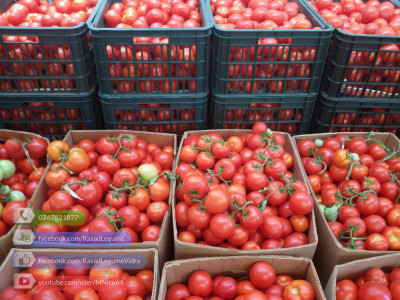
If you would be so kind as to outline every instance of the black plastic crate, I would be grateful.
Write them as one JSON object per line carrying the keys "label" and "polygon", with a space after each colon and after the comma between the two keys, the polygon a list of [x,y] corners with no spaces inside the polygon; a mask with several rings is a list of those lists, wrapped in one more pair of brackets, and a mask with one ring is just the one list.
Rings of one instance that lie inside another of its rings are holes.
{"label": "black plastic crate", "polygon": [[[300,30],[286,30],[282,29],[270,30],[245,30],[239,29],[229,30],[223,29],[213,21],[214,25],[213,32],[212,59],[212,84],[213,93],[226,95],[231,94],[255,94],[270,95],[304,93],[318,93],[333,28],[329,25],[313,10],[302,0],[292,0],[300,6],[300,13],[305,14],[314,27],[318,26],[322,29]],[[272,38],[277,39],[278,43],[265,45],[261,44],[261,39]],[[208,7],[210,15],[212,10]]]}
{"label": "black plastic crate", "polygon": [[[0,26],[0,93],[12,94],[17,92],[32,93],[40,93],[44,94],[49,92],[66,93],[88,93],[95,86],[97,81],[93,56],[90,48],[88,35],[89,30],[86,22],[82,22],[74,27],[12,27]],[[0,12],[4,12],[17,1],[13,0],[0,1]],[[100,0],[92,13],[95,14],[100,5]]]}
{"label": "black plastic crate", "polygon": [[322,92],[319,96],[316,104],[312,127],[312,132],[370,132],[368,131],[400,133],[400,101],[397,99],[385,99],[363,98],[342,97],[338,98],[328,97],[326,93]]}
{"label": "black plastic crate", "polygon": [[174,133],[180,136],[186,131],[191,130],[199,130],[206,129],[207,121],[207,114],[208,94],[199,94],[195,96],[182,95],[174,96],[155,96],[149,95],[138,97],[108,97],[100,95],[103,111],[106,129],[136,130],[167,133]]}
{"label": "black plastic crate", "polygon": [[98,99],[97,90],[93,89],[90,93],[75,95],[60,94],[32,95],[25,96],[17,95],[4,96],[0,98],[0,128],[25,131],[37,133],[52,140],[57,139],[63,139],[66,133],[70,130],[82,130],[99,129],[103,127],[102,122],[102,114]]}
{"label": "black plastic crate", "polygon": [[199,5],[203,28],[170,28],[166,29],[150,28],[106,28],[104,14],[114,3],[122,2],[122,0],[105,0],[95,18],[91,18],[89,26],[93,44],[101,94],[109,96],[121,96],[129,94],[172,94],[209,93],[209,83],[208,79],[211,31],[211,23],[209,19],[204,13],[202,1],[199,1]]}
{"label": "black plastic crate", "polygon": [[[330,97],[376,98],[400,98],[400,51],[394,50],[384,50],[387,45],[393,44],[400,47],[400,36],[375,35],[365,34],[352,34],[344,32],[342,29],[335,29],[333,33],[331,46],[329,50],[320,92],[324,92]],[[400,7],[399,3],[395,1],[391,1],[396,7]],[[386,0],[378,0],[382,2]],[[332,2],[339,2],[335,0]]]}
{"label": "black plastic crate", "polygon": [[257,122],[265,122],[271,130],[286,132],[292,134],[299,134],[308,133],[310,125],[316,98],[316,94],[311,95],[293,95],[282,97],[277,96],[263,97],[228,96],[222,95],[213,95],[211,101],[211,114],[212,114],[210,127],[218,129],[251,129],[252,125]]}

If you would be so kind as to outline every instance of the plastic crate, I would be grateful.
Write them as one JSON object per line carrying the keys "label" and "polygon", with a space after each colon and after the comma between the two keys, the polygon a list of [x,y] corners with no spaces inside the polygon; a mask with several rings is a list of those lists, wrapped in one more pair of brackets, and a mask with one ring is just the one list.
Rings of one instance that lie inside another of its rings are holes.
{"label": "plastic crate", "polygon": [[[290,2],[298,3],[300,7],[300,12],[305,14],[314,27],[318,26],[322,28],[318,30],[246,30],[238,29],[230,30],[222,29],[214,21],[214,30],[212,50],[212,85],[213,93],[226,95],[231,94],[257,94],[270,95],[304,93],[318,93],[326,58],[329,44],[333,28],[328,24],[302,0],[294,0]],[[261,45],[261,39],[270,38],[278,39],[278,44]],[[210,7],[208,8],[211,15]]]}
{"label": "plastic crate", "polygon": [[400,133],[400,101],[397,99],[373,99],[344,97],[338,98],[328,97],[326,93],[322,92],[319,96],[316,105],[313,119],[312,130],[314,132],[366,132],[368,131]]}
{"label": "plastic crate", "polygon": [[0,101],[0,128],[27,131],[36,133],[46,137],[52,140],[57,139],[63,139],[69,130],[98,129],[102,127],[102,116],[96,89],[92,89],[90,93],[78,95],[57,94],[37,95],[30,95],[22,97],[19,95],[1,96]]}
{"label": "plastic crate", "polygon": [[156,97],[149,95],[140,98],[132,97],[108,97],[101,95],[100,100],[102,104],[103,111],[106,129],[135,130],[168,133],[173,133],[182,136],[185,131],[206,129],[207,120],[207,114],[208,94],[199,94],[195,96],[180,95],[178,96],[160,96]]}
{"label": "plastic crate", "polygon": [[[400,45],[400,36],[367,35],[369,34],[358,35],[346,33],[341,29],[336,29],[333,34],[331,46],[329,51],[325,69],[324,76],[321,86],[321,91],[325,92],[330,97],[379,98],[400,98],[400,51],[393,51],[381,49],[382,46],[391,44]],[[396,7],[400,7],[397,1],[391,1]],[[381,3],[385,0],[379,0]]]}
{"label": "plastic crate", "polygon": [[[66,93],[87,93],[95,86],[97,81],[93,56],[90,49],[87,23],[82,22],[74,27],[10,27],[0,26],[0,93],[11,94],[17,92],[45,94],[49,92]],[[17,1],[13,0],[0,1],[0,12],[4,12]],[[101,4],[99,2],[93,11],[94,15]],[[24,37],[24,41],[22,41],[16,37]]]}
{"label": "plastic crate", "polygon": [[282,97],[254,97],[213,95],[211,102],[211,110],[213,113],[210,126],[217,129],[251,129],[252,125],[260,121],[265,122],[271,130],[286,132],[292,134],[308,133],[309,128],[316,98],[316,94],[313,95],[299,96],[294,95]]}
{"label": "plastic crate", "polygon": [[[122,0],[104,0],[98,14],[91,21],[89,25],[94,47],[95,58],[100,86],[100,90],[103,95],[116,96],[130,94],[152,94],[207,93],[209,89],[208,75],[209,71],[209,60],[211,29],[211,22],[204,14],[200,0],[199,5],[203,28],[172,28],[168,29],[140,28],[117,29],[105,27],[104,14],[113,4]],[[159,38],[156,42],[153,38]],[[124,54],[120,55],[123,50]]]}

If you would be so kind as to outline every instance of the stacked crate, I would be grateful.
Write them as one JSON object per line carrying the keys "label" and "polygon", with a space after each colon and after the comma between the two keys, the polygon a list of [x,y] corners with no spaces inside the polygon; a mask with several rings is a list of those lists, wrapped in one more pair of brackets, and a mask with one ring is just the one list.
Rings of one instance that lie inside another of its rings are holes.
{"label": "stacked crate", "polygon": [[316,98],[318,92],[330,40],[332,28],[305,3],[301,0],[294,0],[300,7],[299,13],[303,13],[316,29],[284,29],[264,30],[224,29],[214,22],[212,53],[212,73],[211,84],[212,88],[211,111],[212,116],[210,128],[229,129],[250,129],[251,125],[259,121],[266,122],[271,129],[296,134],[308,132]]}
{"label": "stacked crate", "polygon": [[122,2],[118,0],[109,0],[103,2],[98,14],[89,25],[91,33],[100,88],[100,94],[106,129],[125,129],[157,132],[176,133],[181,136],[187,130],[204,129],[206,125],[208,96],[209,91],[208,82],[208,72],[211,29],[209,18],[205,14],[202,3],[199,1],[199,11],[202,21],[201,28],[107,28],[105,22],[104,15],[114,3]]}
{"label": "stacked crate", "polygon": [[[320,92],[315,110],[312,131],[319,132],[376,131],[399,133],[400,119],[400,104],[398,100],[400,96],[400,51],[396,50],[400,44],[400,36],[371,35],[367,34],[360,35],[347,33],[340,29],[335,29],[332,38],[331,46],[328,55]],[[398,9],[400,6],[396,1],[391,1]]]}
{"label": "stacked crate", "polygon": [[[87,22],[82,22],[78,25],[73,27],[0,27],[0,97],[0,127],[9,129],[35,132],[51,139],[62,138],[70,129],[95,129],[101,120],[98,108],[97,97],[95,90],[97,82],[92,50],[89,41]],[[0,3],[0,11],[4,12],[17,1],[10,0]],[[94,15],[97,8],[99,4],[94,9]]]}

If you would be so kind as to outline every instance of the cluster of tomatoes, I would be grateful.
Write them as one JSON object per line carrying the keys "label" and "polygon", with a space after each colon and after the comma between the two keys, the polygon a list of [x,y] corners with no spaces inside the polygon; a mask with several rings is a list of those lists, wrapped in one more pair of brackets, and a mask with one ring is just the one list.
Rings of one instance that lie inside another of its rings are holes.
{"label": "cluster of tomatoes", "polygon": [[[0,68],[0,75],[12,78],[16,76],[37,77],[42,77],[43,75],[55,77],[70,76],[74,76],[74,69],[71,62],[44,62],[44,60],[71,60],[71,54],[68,45],[46,44],[40,45],[40,38],[36,36],[3,36],[4,45],[0,46],[0,54],[3,59],[17,60],[32,59],[37,60],[37,62],[28,63],[20,62],[3,63]],[[97,3],[97,0],[57,0],[50,3],[46,1],[34,0],[19,0],[14,4],[5,12],[0,15],[0,26],[23,27],[37,28],[44,27],[72,27],[77,25],[82,22],[86,22]],[[2,80],[0,84],[0,90],[9,91],[17,88],[24,91],[41,88],[46,88],[73,89],[76,81],[68,79],[44,79],[18,79]]]}
{"label": "cluster of tomatoes", "polygon": [[81,257],[70,259],[66,262],[63,269],[59,269],[50,257],[46,256],[37,256],[32,266],[27,270],[22,271],[20,274],[28,273],[32,274],[36,282],[32,288],[28,289],[17,289],[11,286],[7,288],[0,293],[0,299],[4,300],[21,299],[29,299],[86,300],[93,300],[97,299],[106,300],[150,300],[152,294],[154,275],[153,270],[144,269],[133,275],[122,269],[118,264],[111,260],[104,259],[103,261],[91,265],[87,263]]}
{"label": "cluster of tomatoes", "polygon": [[187,285],[180,283],[175,283],[170,286],[167,291],[166,300],[198,300],[202,299],[217,300],[229,299],[242,300],[250,300],[255,299],[260,300],[273,299],[277,300],[281,299],[285,300],[296,299],[313,300],[315,297],[315,291],[312,285],[308,281],[301,279],[293,279],[290,275],[284,274],[277,275],[275,269],[268,262],[257,262],[250,267],[248,274],[249,279],[243,280],[237,280],[228,276],[218,275],[213,277],[205,271],[195,271],[189,278]]}
{"label": "cluster of tomatoes", "polygon": [[400,267],[395,267],[387,270],[386,272],[380,268],[370,268],[365,274],[360,276],[353,280],[348,279],[344,279],[336,283],[336,300],[353,299],[358,299],[362,300],[373,299],[380,299],[385,300],[394,299],[398,299],[400,290]]}
{"label": "cluster of tomatoes", "polygon": [[201,136],[189,135],[184,141],[180,153],[180,162],[176,170],[178,181],[176,193],[177,203],[175,209],[176,221],[179,227],[178,239],[183,242],[245,250],[286,248],[304,245],[308,243],[307,231],[309,227],[309,214],[313,208],[313,200],[303,182],[295,177],[290,170],[293,164],[293,156],[285,150],[285,137],[279,133],[272,133],[264,123],[258,122],[253,127],[252,132],[243,137],[231,136],[225,141],[216,131]]}
{"label": "cluster of tomatoes", "polygon": [[[18,130],[34,132],[41,135],[63,135],[67,134],[69,130],[82,130],[86,129],[83,121],[84,119],[80,108],[55,108],[55,102],[26,102],[24,108],[0,108],[0,116],[2,121],[7,124],[7,128],[10,128],[14,130]],[[42,121],[53,121],[56,120],[60,123],[47,123],[44,127]],[[27,122],[22,123],[17,121],[34,121],[29,123]]]}
{"label": "cluster of tomatoes", "polygon": [[[371,0],[364,3],[363,0],[342,0],[338,2],[334,2],[331,0],[316,0],[309,2],[321,15],[325,20],[335,28],[342,29],[347,33],[356,34],[386,35],[389,36],[400,35],[400,8],[396,8],[392,2],[386,1]],[[380,95],[392,94],[400,90],[395,84],[400,81],[400,71],[397,69],[386,69],[380,67],[394,67],[398,65],[400,61],[400,45],[389,42],[387,44],[383,44],[377,52],[371,51],[353,51],[349,61],[345,79],[353,83],[350,87],[345,90],[345,95],[362,96],[362,95],[376,97]],[[357,82],[368,82],[367,86],[361,85],[357,85]],[[372,69],[375,67],[379,67],[379,69]]]}
{"label": "cluster of tomatoes", "polygon": [[49,188],[47,201],[43,203],[42,210],[62,210],[81,211],[86,217],[83,225],[40,224],[37,228],[36,232],[66,232],[70,231],[87,232],[126,232],[131,238],[131,243],[142,241],[156,241],[159,236],[161,224],[168,209],[168,202],[170,187],[171,170],[173,163],[173,147],[167,146],[161,149],[156,144],[149,144],[133,135],[121,133],[114,137],[103,137],[96,142],[86,139],[71,147],[63,141],[55,141],[49,144],[48,154],[54,161],[49,172],[45,176],[45,181]]}
{"label": "cluster of tomatoes", "polygon": [[309,2],[320,14],[325,20],[335,28],[342,29],[346,32],[354,34],[396,35],[400,35],[400,8],[396,8],[392,2],[388,1],[381,2],[377,0],[372,0],[365,2],[362,0],[341,0],[337,2],[333,2],[332,0],[317,0]]}
{"label": "cluster of tomatoes", "polygon": [[211,10],[213,14],[215,23],[224,29],[312,29],[312,23],[308,20],[304,14],[299,13],[300,6],[294,2],[290,2],[286,0],[252,0],[248,1],[220,0],[211,0]]}
{"label": "cluster of tomatoes", "polygon": [[129,130],[139,130],[155,132],[183,134],[185,131],[194,130],[196,129],[195,117],[196,115],[196,108],[184,109],[180,108],[175,110],[174,105],[166,104],[141,104],[138,109],[116,109],[115,114],[117,125],[116,129]]}
{"label": "cluster of tomatoes", "polygon": [[0,145],[0,233],[0,237],[7,233],[14,224],[13,215],[14,208],[26,208],[30,200],[38,185],[47,165],[46,152],[48,142],[42,138],[34,138],[23,142],[16,139],[7,139],[5,143]]}
{"label": "cluster of tomatoes", "polygon": [[[112,80],[113,87],[121,93],[158,91],[162,92],[189,91],[196,92],[196,80],[182,79],[182,77],[192,78],[196,77],[196,45],[169,45],[169,39],[164,37],[136,37],[132,39],[136,45],[119,46],[107,45],[107,51],[108,61],[117,61],[108,65],[111,78],[119,77],[124,80]],[[114,3],[104,15],[107,26],[114,28],[200,28],[202,22],[197,0],[167,0],[163,1],[157,0],[125,0],[121,2]],[[144,64],[133,64],[134,57],[138,61],[144,61]],[[164,78],[174,78],[168,81]],[[168,63],[161,63],[162,59]],[[169,63],[175,61],[177,63]]]}
{"label": "cluster of tomatoes", "polygon": [[400,197],[399,190],[400,178],[399,180],[400,162],[397,152],[390,152],[383,143],[374,139],[372,134],[366,139],[359,137],[350,138],[341,133],[335,137],[313,141],[309,139],[300,140],[297,145],[308,179],[323,212],[333,233],[344,247],[353,249],[382,251],[391,250],[400,250],[400,207],[396,204]]}
{"label": "cluster of tomatoes", "polygon": [[[238,128],[243,129],[247,129],[247,122],[253,122],[253,123],[262,121],[267,123],[269,128],[274,131],[278,131],[292,133],[298,132],[298,126],[302,119],[302,109],[281,108],[279,103],[251,103],[248,109],[229,109],[228,106],[225,110],[225,120],[224,129],[234,129]],[[294,121],[292,122],[286,122],[288,121]]]}
{"label": "cluster of tomatoes", "polygon": [[[245,47],[230,47],[229,80],[227,84],[227,92],[240,92],[253,93],[262,91],[273,92],[281,92],[287,89],[295,91],[308,91],[311,64],[304,63],[285,65],[273,63],[279,61],[296,61],[301,60],[315,62],[316,46],[304,46],[292,47],[282,44],[291,44],[291,38],[260,38],[257,46]],[[303,13],[299,13],[300,8],[297,3],[279,0],[252,0],[248,2],[244,1],[222,0],[211,0],[211,7],[215,23],[224,29],[312,29],[313,25]],[[248,65],[238,64],[234,62],[255,61],[266,61],[266,64]],[[282,76],[291,80],[281,80]],[[298,77],[306,77],[300,81]]]}
{"label": "cluster of tomatoes", "polygon": [[[390,109],[384,108],[372,108],[368,109],[361,109],[361,113],[351,113],[353,112],[343,113],[344,112],[337,113],[333,116],[332,123],[336,126],[330,126],[329,131],[332,132],[365,132],[365,126],[370,126],[367,128],[373,128],[376,126],[382,127],[381,131],[389,131],[395,134],[399,133],[398,125],[400,122],[400,115],[395,113],[391,113]],[[364,125],[359,127],[353,125]]]}

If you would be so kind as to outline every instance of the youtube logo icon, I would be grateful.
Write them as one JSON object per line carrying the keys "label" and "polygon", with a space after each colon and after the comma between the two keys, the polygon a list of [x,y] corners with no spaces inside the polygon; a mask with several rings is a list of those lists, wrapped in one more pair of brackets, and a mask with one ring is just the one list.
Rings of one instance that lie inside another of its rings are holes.
{"label": "youtube logo icon", "polygon": [[17,289],[31,289],[35,282],[35,280],[32,274],[26,273],[22,273],[24,274],[14,274],[14,288]]}
{"label": "youtube logo icon", "polygon": [[30,284],[30,278],[26,276],[22,276],[18,278],[18,284],[22,286],[25,286]]}

